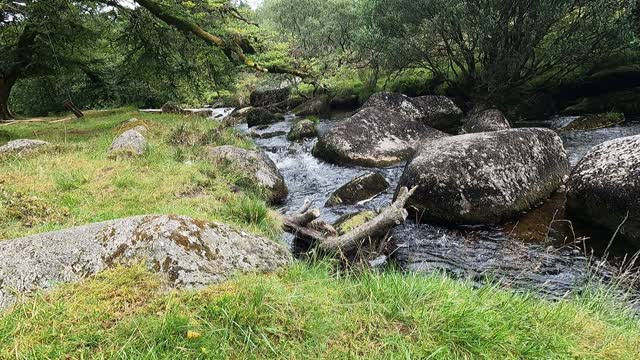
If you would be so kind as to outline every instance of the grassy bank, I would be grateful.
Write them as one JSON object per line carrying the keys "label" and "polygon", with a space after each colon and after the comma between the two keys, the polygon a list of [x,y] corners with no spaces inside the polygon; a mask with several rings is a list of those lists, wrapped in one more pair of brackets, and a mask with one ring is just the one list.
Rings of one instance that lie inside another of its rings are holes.
{"label": "grassy bank", "polygon": [[53,293],[18,306],[0,318],[0,354],[5,358],[174,358],[415,358],[558,359],[569,358],[636,359],[640,356],[640,321],[602,293],[595,292],[569,302],[550,303],[492,288],[477,289],[439,276],[426,277],[402,275],[397,273],[349,275],[336,276],[324,265],[311,266],[299,264],[274,275],[244,276],[234,281],[196,292],[176,292],[162,295],[160,281],[140,267],[110,271],[81,284],[66,286]]}
{"label": "grassy bank", "polygon": [[[54,145],[40,153],[24,156],[3,158],[0,165],[0,240],[95,222],[143,214],[181,214],[203,219],[225,221],[275,239],[280,233],[277,217],[269,211],[259,192],[243,179],[243,175],[200,159],[205,145],[232,145],[248,148],[254,145],[232,129],[220,129],[218,123],[204,119],[171,115],[147,115],[124,109],[93,114],[83,119],[55,123],[45,122],[14,124],[0,127],[0,146],[10,140],[24,138],[46,140]],[[129,127],[143,123],[149,128],[149,146],[144,156],[138,159],[109,159],[106,152],[115,136]],[[123,125],[123,122],[133,117],[140,119],[138,123]],[[232,186],[241,190],[231,192]]]}
{"label": "grassy bank", "polygon": [[[299,262],[273,275],[243,275],[236,280],[197,291],[167,291],[161,280],[140,266],[114,269],[78,284],[60,286],[53,292],[24,301],[0,315],[0,359],[115,358],[125,359],[242,358],[488,358],[549,358],[640,359],[640,318],[604,291],[594,289],[578,298],[554,303],[490,287],[480,289],[436,275],[425,277],[390,272],[384,273],[337,274],[329,263],[309,264]],[[127,109],[91,115],[85,119],[59,122],[20,123],[0,127],[0,145],[12,139],[27,138],[49,140],[54,146],[24,157],[8,157],[0,160],[0,240],[104,220],[142,214],[181,214],[201,219],[223,221],[248,231],[279,239],[280,227],[277,215],[265,205],[261,192],[239,174],[221,165],[210,164],[200,157],[204,146],[228,144],[252,148],[252,143],[231,129],[221,129],[216,122],[179,116],[145,115]],[[149,129],[149,149],[140,159],[109,159],[105,153],[115,135],[142,121]],[[133,116],[141,120],[136,124],[122,124]]]}

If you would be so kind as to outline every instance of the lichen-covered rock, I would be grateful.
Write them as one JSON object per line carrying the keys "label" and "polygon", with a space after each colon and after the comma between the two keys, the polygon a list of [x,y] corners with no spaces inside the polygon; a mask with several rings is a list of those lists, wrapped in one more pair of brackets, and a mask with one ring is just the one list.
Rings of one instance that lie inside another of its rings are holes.
{"label": "lichen-covered rock", "polygon": [[121,156],[129,156],[133,157],[140,156],[144,153],[147,143],[145,138],[139,131],[132,129],[124,132],[113,141],[107,153],[110,158]]}
{"label": "lichen-covered rock", "polygon": [[2,146],[0,146],[0,156],[5,155],[16,155],[28,153],[33,151],[44,146],[49,145],[49,143],[45,141],[38,140],[24,139],[19,139],[17,140],[13,140]]}
{"label": "lichen-covered rock", "polygon": [[577,165],[572,173],[568,188],[567,199],[567,210],[571,217],[599,226],[609,231],[612,236],[620,226],[618,236],[629,240],[640,248],[640,135],[608,141],[592,148]]}
{"label": "lichen-covered rock", "polygon": [[248,150],[226,145],[228,146],[206,147],[206,156],[208,160],[226,164],[245,175],[257,184],[265,188],[269,193],[269,201],[274,204],[282,203],[288,197],[288,189],[285,183],[283,176],[273,161],[262,151],[256,151]]}
{"label": "lichen-covered rock", "polygon": [[444,137],[448,135],[400,113],[386,108],[374,107],[365,107],[349,119],[337,125],[320,138],[313,150],[314,155],[327,161],[341,165],[355,165],[375,167],[382,167],[392,165],[407,160],[413,153],[417,144]]}
{"label": "lichen-covered rock", "polygon": [[295,108],[292,112],[297,116],[309,116],[313,115],[324,116],[328,116],[330,113],[330,101],[328,96],[322,95],[304,102],[300,105]]}
{"label": "lichen-covered rock", "polygon": [[179,114],[183,113],[183,109],[180,104],[177,103],[172,101],[170,101],[161,106],[162,113],[173,114]]}
{"label": "lichen-covered rock", "polygon": [[291,141],[300,140],[307,138],[313,138],[318,136],[318,131],[316,125],[313,121],[306,119],[299,121],[293,125],[291,129],[287,135],[287,139]]}
{"label": "lichen-covered rock", "polygon": [[129,265],[142,261],[153,271],[163,275],[171,286],[179,288],[195,288],[221,282],[240,272],[270,272],[288,264],[291,260],[288,250],[282,245],[270,240],[234,230],[224,224],[204,222],[181,216],[138,216],[129,218],[87,225],[70,229],[10,240],[0,241],[0,308],[4,308],[16,301],[16,294],[28,294],[36,291],[49,289],[60,283],[76,282],[112,267],[120,265]]}
{"label": "lichen-covered rock", "polygon": [[252,127],[262,125],[267,125],[272,124],[278,121],[275,115],[268,110],[264,108],[252,108],[246,112],[246,118],[248,127]]}
{"label": "lichen-covered rock", "polygon": [[598,129],[614,126],[622,123],[626,120],[624,114],[612,112],[613,113],[594,114],[581,116],[572,120],[568,123],[557,130],[561,131],[582,131]]}
{"label": "lichen-covered rock", "polygon": [[463,116],[462,110],[449,98],[442,96],[429,95],[431,96],[422,96],[411,99],[421,114],[418,119],[430,127],[450,133],[457,133],[457,131],[460,126]]}
{"label": "lichen-covered rock", "polygon": [[422,118],[423,115],[421,110],[413,101],[410,97],[402,94],[389,92],[382,92],[371,95],[370,98],[363,104],[362,109],[374,107],[398,112],[414,120]]}
{"label": "lichen-covered rock", "polygon": [[569,165],[562,141],[554,131],[543,129],[515,129],[503,131],[471,134],[443,138],[423,144],[406,167],[398,186],[410,188],[417,186],[417,190],[407,203],[407,207],[418,213],[423,221],[450,224],[476,224],[497,223],[530,208],[551,195],[564,182],[569,172]]}
{"label": "lichen-covered rock", "polygon": [[490,109],[488,110],[472,112],[467,118],[463,120],[462,133],[473,133],[497,131],[510,129],[511,127],[509,122],[501,111],[497,109]]}
{"label": "lichen-covered rock", "polygon": [[326,206],[347,205],[354,205],[361,201],[374,197],[387,189],[389,185],[384,176],[379,173],[371,172],[356,177],[333,192],[331,196],[326,203]]}
{"label": "lichen-covered rock", "polygon": [[250,102],[251,106],[256,107],[262,107],[271,105],[286,101],[290,94],[290,88],[280,88],[278,89],[257,90],[251,93],[250,98]]}

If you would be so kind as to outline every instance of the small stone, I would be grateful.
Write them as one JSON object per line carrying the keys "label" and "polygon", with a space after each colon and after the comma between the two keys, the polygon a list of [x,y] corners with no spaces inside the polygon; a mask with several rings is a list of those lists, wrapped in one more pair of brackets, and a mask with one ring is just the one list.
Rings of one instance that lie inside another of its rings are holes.
{"label": "small stone", "polygon": [[133,157],[140,156],[144,153],[147,143],[145,137],[138,131],[132,129],[124,132],[113,141],[107,153],[110,158],[121,156],[128,156]]}
{"label": "small stone", "polygon": [[381,174],[372,172],[358,176],[336,190],[327,201],[326,206],[349,205],[354,205],[360,202],[374,197],[384,191],[389,187],[389,184]]}
{"label": "small stone", "polygon": [[35,150],[44,146],[49,145],[49,142],[39,140],[23,139],[18,140],[13,140],[2,146],[0,146],[0,155],[9,154],[23,154],[31,152]]}

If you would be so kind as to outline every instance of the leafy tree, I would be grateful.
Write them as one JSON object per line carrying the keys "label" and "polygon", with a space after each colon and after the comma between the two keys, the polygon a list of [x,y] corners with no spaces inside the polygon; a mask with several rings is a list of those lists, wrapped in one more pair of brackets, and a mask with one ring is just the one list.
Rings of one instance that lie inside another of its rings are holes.
{"label": "leafy tree", "polygon": [[386,55],[386,63],[397,68],[419,66],[430,70],[434,77],[445,79],[461,94],[479,101],[490,101],[504,97],[511,91],[536,80],[552,82],[585,68],[603,57],[627,46],[631,38],[630,14],[635,5],[635,0],[432,0],[370,0],[369,5],[370,32],[377,35],[376,43],[371,43]]}

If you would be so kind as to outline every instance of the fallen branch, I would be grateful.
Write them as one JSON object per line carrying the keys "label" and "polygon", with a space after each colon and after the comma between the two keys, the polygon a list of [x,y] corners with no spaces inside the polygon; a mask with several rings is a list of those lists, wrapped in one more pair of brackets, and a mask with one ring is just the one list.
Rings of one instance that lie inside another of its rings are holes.
{"label": "fallen branch", "polygon": [[405,187],[400,189],[395,201],[388,207],[373,219],[359,226],[348,233],[338,236],[327,234],[307,226],[312,221],[304,222],[317,214],[316,219],[320,216],[319,211],[307,209],[311,206],[306,204],[299,211],[294,214],[283,219],[283,226],[286,231],[291,233],[301,240],[311,243],[316,243],[323,250],[329,252],[336,252],[348,253],[356,250],[361,244],[364,241],[371,238],[382,237],[393,227],[402,223],[406,220],[408,213],[404,208],[407,200],[412,196],[416,188],[409,190]]}

